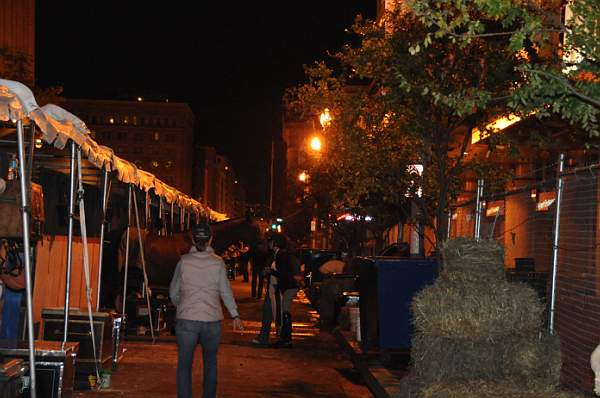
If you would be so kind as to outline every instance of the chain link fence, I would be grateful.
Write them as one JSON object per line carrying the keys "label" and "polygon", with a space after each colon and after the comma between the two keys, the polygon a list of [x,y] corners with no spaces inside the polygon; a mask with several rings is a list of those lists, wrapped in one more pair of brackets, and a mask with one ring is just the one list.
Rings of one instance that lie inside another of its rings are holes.
{"label": "chain link fence", "polygon": [[473,186],[470,192],[460,198],[457,206],[451,210],[450,237],[475,237],[478,230],[480,238],[492,238],[505,248],[505,264],[508,279],[527,283],[537,290],[542,301],[546,303],[546,326],[560,336],[563,359],[563,382],[580,389],[593,391],[594,377],[589,360],[592,352],[600,342],[600,183],[600,164],[591,164],[578,167],[563,163],[562,173],[558,162],[536,170],[516,170],[515,176],[505,184],[510,189],[497,193],[486,193],[484,184],[483,195]]}

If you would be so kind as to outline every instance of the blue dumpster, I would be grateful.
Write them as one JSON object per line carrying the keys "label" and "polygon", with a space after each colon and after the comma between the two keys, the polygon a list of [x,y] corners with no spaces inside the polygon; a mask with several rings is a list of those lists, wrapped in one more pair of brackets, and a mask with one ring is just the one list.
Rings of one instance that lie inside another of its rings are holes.
{"label": "blue dumpster", "polygon": [[364,350],[377,348],[382,349],[394,349],[409,348],[412,332],[412,317],[410,306],[414,295],[428,285],[433,283],[438,273],[436,260],[432,258],[414,258],[366,257],[358,259],[360,303],[360,313],[362,344]]}

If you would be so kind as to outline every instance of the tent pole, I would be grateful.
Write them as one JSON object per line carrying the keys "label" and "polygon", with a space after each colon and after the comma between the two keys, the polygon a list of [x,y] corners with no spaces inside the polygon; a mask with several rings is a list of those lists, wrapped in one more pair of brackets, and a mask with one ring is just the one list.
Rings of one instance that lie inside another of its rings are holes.
{"label": "tent pole", "polygon": [[159,221],[160,229],[158,233],[160,237],[164,235],[163,231],[164,231],[163,212],[163,200],[161,196],[159,196],[159,208],[158,206],[159,211],[158,218],[159,216]]}
{"label": "tent pole", "polygon": [[31,398],[36,398],[36,383],[35,360],[35,345],[33,331],[32,300],[32,287],[31,250],[30,245],[29,214],[30,208],[28,198],[28,191],[27,187],[28,177],[26,173],[23,130],[23,121],[18,119],[17,124],[18,152],[21,195],[22,208],[21,208],[23,227],[23,236],[25,264],[26,289],[27,301],[27,326],[29,350],[30,384],[31,389],[30,394]]}
{"label": "tent pole", "polygon": [[143,242],[142,240],[139,220],[139,216],[137,203],[136,196],[134,191],[132,191],[134,207],[135,216],[135,220],[138,231],[138,241],[144,279],[145,294],[147,303],[148,312],[151,334],[153,343],[155,343],[154,327],[153,322],[150,299],[151,293],[149,286],[149,281],[147,275]]}
{"label": "tent pole", "polygon": [[185,207],[182,206],[180,209],[180,224],[181,232],[185,231],[185,214],[186,212]]}
{"label": "tent pole", "polygon": [[106,217],[109,193],[108,190],[109,174],[108,170],[104,168],[103,171],[103,177],[102,200],[102,217],[100,229],[100,241],[98,257],[98,265],[97,288],[97,292],[96,311],[98,311],[100,307],[101,285],[102,270],[103,252],[104,240],[105,232],[107,221]]}
{"label": "tent pole", "polygon": [[148,190],[145,194],[145,222],[144,224],[146,229],[149,230],[149,226],[148,223],[150,219],[150,208],[151,204],[150,193]]}
{"label": "tent pole", "polygon": [[170,229],[171,231],[171,235],[173,235],[174,229],[174,202],[171,203],[170,214],[170,224],[171,228]]}
{"label": "tent pole", "polygon": [[71,278],[72,256],[72,245],[73,237],[74,215],[75,189],[76,172],[75,170],[76,160],[76,143],[72,140],[71,143],[70,179],[69,194],[68,223],[67,259],[66,272],[65,295],[64,320],[63,341],[63,350],[67,341],[68,333],[69,312],[70,304],[70,290]]}
{"label": "tent pole", "polygon": [[122,324],[124,325],[126,321],[126,314],[127,282],[129,262],[130,233],[131,223],[132,194],[132,187],[129,183],[128,190],[128,216],[126,234],[125,262],[124,267],[123,297],[122,298]]}

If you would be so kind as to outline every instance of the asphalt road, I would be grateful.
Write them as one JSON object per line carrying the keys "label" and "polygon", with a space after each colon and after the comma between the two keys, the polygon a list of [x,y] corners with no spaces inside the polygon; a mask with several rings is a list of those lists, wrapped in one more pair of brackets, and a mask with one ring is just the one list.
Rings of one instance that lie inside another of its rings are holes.
{"label": "asphalt road", "polygon": [[[239,278],[232,285],[245,327],[244,332],[233,332],[230,321],[224,321],[223,335],[219,355],[219,375],[218,394],[219,398],[234,397],[286,397],[368,398],[372,396],[352,367],[350,360],[340,350],[333,336],[320,332],[315,326],[318,317],[301,294],[293,304],[294,324],[294,347],[289,349],[258,348],[251,345],[250,341],[258,332],[260,325],[261,302],[250,297],[249,284],[240,282]],[[142,341],[129,341],[125,342],[126,352],[111,380],[111,388],[98,391],[78,391],[75,397],[112,397],[123,396],[135,398],[166,397],[176,397],[175,377],[177,357],[177,348],[173,338],[165,337],[155,344]],[[201,396],[201,354],[198,348],[195,358],[194,371],[194,396]]]}

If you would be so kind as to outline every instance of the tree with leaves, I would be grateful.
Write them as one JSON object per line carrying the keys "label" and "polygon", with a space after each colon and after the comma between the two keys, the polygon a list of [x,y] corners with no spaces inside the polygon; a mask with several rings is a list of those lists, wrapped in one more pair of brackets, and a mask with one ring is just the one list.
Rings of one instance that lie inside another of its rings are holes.
{"label": "tree with leaves", "polygon": [[[509,103],[515,109],[527,113],[535,112],[539,118],[556,114],[586,130],[591,135],[598,135],[598,114],[600,110],[600,3],[596,0],[547,1],[542,2],[506,0],[475,0],[456,2],[454,7],[448,7],[445,0],[409,0],[406,5],[416,17],[430,31],[421,40],[412,44],[411,52],[417,52],[435,42],[451,41],[462,47],[468,47],[474,42],[486,42],[505,37],[506,51],[521,55],[523,62],[517,67],[524,77],[519,83],[514,85]],[[483,21],[494,21],[490,25]],[[495,99],[490,95],[489,100]]]}
{"label": "tree with leaves", "polygon": [[[483,126],[488,120],[508,112],[512,89],[523,82],[523,75],[518,68],[524,63],[523,58],[511,51],[507,37],[498,36],[491,39],[475,38],[468,43],[457,41],[447,37],[434,40],[430,38],[435,29],[407,7],[398,7],[387,13],[380,22],[358,20],[352,31],[361,39],[358,46],[348,46],[334,56],[340,66],[337,74],[322,64],[308,69],[309,82],[291,91],[289,103],[313,115],[325,106],[334,108],[335,133],[329,146],[335,148],[335,155],[328,158],[328,164],[342,174],[337,177],[338,190],[358,204],[370,200],[380,208],[392,205],[404,209],[407,200],[417,205],[423,222],[434,229],[437,244],[445,240],[448,207],[461,191],[461,178],[467,170],[484,170],[484,167],[471,167],[485,159],[466,160],[465,156],[473,128]],[[464,3],[443,1],[440,6],[448,13],[455,12]],[[357,80],[368,83],[368,89],[352,91],[348,82]],[[423,171],[420,176],[410,165],[421,164]],[[498,24],[493,20],[482,20],[485,26]]]}

